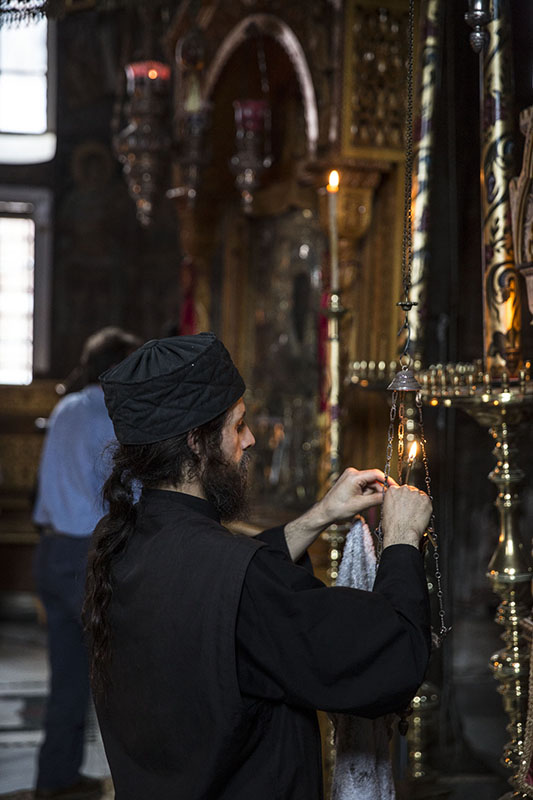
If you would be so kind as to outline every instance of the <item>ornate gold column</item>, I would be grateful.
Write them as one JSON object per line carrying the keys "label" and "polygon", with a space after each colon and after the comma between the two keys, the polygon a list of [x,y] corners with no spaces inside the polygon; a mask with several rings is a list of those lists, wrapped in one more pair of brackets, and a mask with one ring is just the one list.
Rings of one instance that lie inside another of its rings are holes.
{"label": "ornate gold column", "polygon": [[439,33],[439,20],[442,4],[440,0],[425,0],[420,15],[419,58],[420,66],[418,88],[418,110],[415,128],[418,134],[415,146],[412,186],[412,239],[411,300],[416,304],[410,316],[411,338],[411,351],[415,359],[421,357],[424,331],[423,319],[426,291],[426,283],[429,253],[428,248],[430,205],[430,184],[434,154],[434,134],[433,125],[437,80],[437,71],[440,58]]}
{"label": "ornate gold column", "polygon": [[513,174],[512,143],[513,121],[513,88],[512,57],[508,0],[492,0],[492,18],[486,27],[488,38],[480,57],[482,95],[481,100],[481,194],[483,235],[482,248],[484,314],[484,351],[486,367],[491,374],[498,375],[505,370],[516,376],[521,363],[521,319],[519,286],[513,251],[509,186]]}

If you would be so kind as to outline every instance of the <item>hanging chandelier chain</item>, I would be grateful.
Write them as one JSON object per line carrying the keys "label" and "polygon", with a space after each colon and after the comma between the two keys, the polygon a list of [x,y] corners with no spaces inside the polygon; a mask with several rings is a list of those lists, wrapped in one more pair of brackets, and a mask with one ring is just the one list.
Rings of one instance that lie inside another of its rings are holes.
{"label": "hanging chandelier chain", "polygon": [[[396,304],[404,311],[404,321],[398,332],[399,337],[405,333],[402,353],[400,357],[401,370],[388,387],[392,392],[392,398],[384,475],[383,496],[389,482],[394,436],[395,421],[398,416],[398,472],[400,486],[402,482],[402,474],[405,461],[405,442],[406,430],[410,427],[406,419],[405,406],[406,391],[415,391],[415,401],[418,411],[419,431],[421,454],[424,470],[424,481],[428,496],[432,501],[431,484],[422,411],[422,394],[413,372],[408,369],[412,359],[409,351],[411,340],[409,312],[416,303],[410,300],[412,263],[413,259],[412,246],[412,222],[413,123],[414,28],[415,7],[414,0],[409,0],[407,71],[407,87],[405,133],[404,217],[403,221],[402,266],[403,299]],[[440,564],[440,557],[434,512],[432,512],[421,546],[423,550],[429,541],[433,547],[433,555],[435,567],[435,578],[439,623],[438,633],[432,629],[432,641],[434,646],[438,647],[450,629],[446,624]],[[382,517],[376,530],[378,563],[383,549]],[[408,473],[413,465],[409,459]]]}
{"label": "hanging chandelier chain", "polygon": [[404,454],[405,428],[405,391],[400,391],[400,400],[398,412],[398,468],[399,484],[402,480],[402,471]]}
{"label": "hanging chandelier chain", "polygon": [[409,312],[416,303],[410,300],[412,261],[412,178],[414,156],[413,155],[413,96],[414,62],[414,31],[415,7],[414,0],[409,0],[408,23],[407,80],[405,131],[405,161],[402,260],[402,275],[403,299],[396,304],[401,307],[405,314],[404,321],[398,332],[398,337],[405,331],[405,338],[402,355],[403,360],[402,369],[407,370],[411,361],[409,350],[411,339]]}
{"label": "hanging chandelier chain", "polygon": [[[392,393],[392,400],[390,414],[386,455],[386,463],[384,469],[384,480],[382,489],[383,499],[387,487],[390,474],[394,437],[394,429],[397,412],[397,405],[398,393],[395,389]],[[379,563],[383,549],[383,543],[382,520],[380,515],[379,523],[375,533],[377,538],[376,557],[377,563]]]}
{"label": "hanging chandelier chain", "polygon": [[[433,547],[433,556],[435,564],[435,573],[436,591],[440,628],[438,634],[433,633],[432,638],[435,646],[439,647],[450,628],[446,624],[442,585],[442,574],[440,570],[440,555],[438,541],[438,536],[435,527],[435,515],[433,511],[431,516],[428,528],[428,538]],[[431,489],[431,480],[426,450],[426,442],[423,419],[422,408],[422,396],[420,391],[416,393],[415,401],[418,411],[420,435],[420,441],[424,471],[424,476],[427,493],[430,499],[433,500]]]}
{"label": "hanging chandelier chain", "polygon": [[407,85],[407,93],[405,131],[405,170],[404,193],[404,214],[402,260],[402,279],[404,295],[404,303],[410,305],[409,297],[411,285],[412,249],[412,182],[413,160],[413,84],[414,62],[414,0],[410,0],[409,4],[408,27]]}
{"label": "hanging chandelier chain", "polygon": [[390,470],[392,455],[394,436],[394,425],[397,413],[397,407],[398,391],[392,391],[392,399],[388,432],[388,440],[386,452],[386,462],[384,470],[385,479],[387,480],[390,475]]}

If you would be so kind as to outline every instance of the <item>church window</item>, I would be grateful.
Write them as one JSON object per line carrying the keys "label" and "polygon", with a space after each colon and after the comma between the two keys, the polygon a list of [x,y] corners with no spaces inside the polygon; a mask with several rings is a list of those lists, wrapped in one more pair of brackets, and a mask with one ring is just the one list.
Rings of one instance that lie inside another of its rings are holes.
{"label": "church window", "polygon": [[55,156],[56,138],[54,131],[55,99],[53,72],[53,43],[54,27],[44,19],[17,27],[0,26],[0,163],[39,163],[47,161]]}
{"label": "church window", "polygon": [[49,366],[49,321],[48,317],[50,285],[50,194],[47,190],[0,187],[0,384],[30,384],[35,372],[45,372]]}

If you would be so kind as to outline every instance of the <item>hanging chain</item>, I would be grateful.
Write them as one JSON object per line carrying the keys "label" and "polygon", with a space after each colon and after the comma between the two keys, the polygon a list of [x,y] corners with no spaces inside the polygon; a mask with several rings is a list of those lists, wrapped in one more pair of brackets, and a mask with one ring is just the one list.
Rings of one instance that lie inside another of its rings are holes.
{"label": "hanging chain", "polygon": [[394,435],[394,424],[397,412],[397,406],[398,392],[393,390],[392,395],[392,400],[388,433],[388,440],[386,452],[386,462],[384,470],[385,482],[387,482],[390,475],[390,470],[392,455]]}
{"label": "hanging chain", "polygon": [[403,229],[402,254],[402,272],[403,300],[397,303],[405,313],[404,321],[398,332],[399,337],[404,330],[406,333],[404,346],[400,358],[401,368],[405,370],[409,367],[411,360],[409,349],[411,340],[409,318],[409,312],[416,303],[410,300],[412,260],[412,196],[413,146],[413,85],[414,63],[414,0],[409,0],[408,33],[407,80],[407,92],[405,130],[405,167],[404,190]]}
{"label": "hanging chain", "polygon": [[412,205],[411,201],[412,187],[413,153],[413,84],[414,62],[414,0],[410,0],[409,5],[408,30],[407,82],[407,93],[405,131],[405,172],[404,195],[404,215],[402,261],[402,279],[405,301],[409,302],[409,294],[411,286],[412,246]]}
{"label": "hanging chain", "polygon": [[404,444],[405,422],[405,392],[400,390],[400,399],[398,411],[398,482],[402,484],[402,473],[404,454]]}
{"label": "hanging chain", "polygon": [[[442,575],[440,569],[440,556],[438,542],[438,536],[435,527],[435,516],[433,511],[427,532],[427,536],[433,547],[433,554],[435,565],[435,577],[437,592],[438,613],[440,622],[440,629],[438,634],[432,633],[432,640],[435,647],[439,647],[444,638],[451,628],[446,625],[442,585]],[[427,493],[432,502],[431,481],[426,450],[426,442],[422,411],[422,402],[421,391],[417,392],[415,401],[418,411],[418,417],[420,429],[420,441],[424,470],[424,474]]]}
{"label": "hanging chain", "polygon": [[[390,471],[393,447],[394,435],[394,427],[397,411],[397,406],[398,392],[393,390],[389,422],[388,435],[386,454],[386,461],[384,469],[384,480],[382,489],[383,499],[388,484],[388,480],[390,476]],[[378,565],[380,560],[383,549],[383,542],[382,521],[381,516],[376,531],[377,542],[376,553],[376,558]]]}

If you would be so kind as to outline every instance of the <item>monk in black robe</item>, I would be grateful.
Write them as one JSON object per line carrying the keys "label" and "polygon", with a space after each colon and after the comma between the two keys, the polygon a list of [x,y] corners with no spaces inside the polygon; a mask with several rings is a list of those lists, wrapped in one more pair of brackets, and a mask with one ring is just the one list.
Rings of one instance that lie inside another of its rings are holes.
{"label": "monk in black robe", "polygon": [[[312,575],[305,550],[331,522],[347,518],[382,501],[384,475],[378,470],[346,470],[326,496],[298,520],[254,537],[235,536],[220,524],[239,512],[244,494],[248,450],[255,441],[245,419],[244,385],[224,347],[211,333],[149,342],[101,378],[119,446],[105,493],[110,512],[97,527],[90,567],[85,615],[92,645],[93,681],[98,716],[118,800],[318,800],[322,797],[321,754],[316,708],[373,717],[405,708],[424,677],[430,648],[428,596],[419,543],[429,521],[432,506],[426,495],[410,487],[388,486],[383,511],[384,549],[372,593],[343,587],[328,588]],[[133,503],[133,482],[142,483],[141,501]]]}

